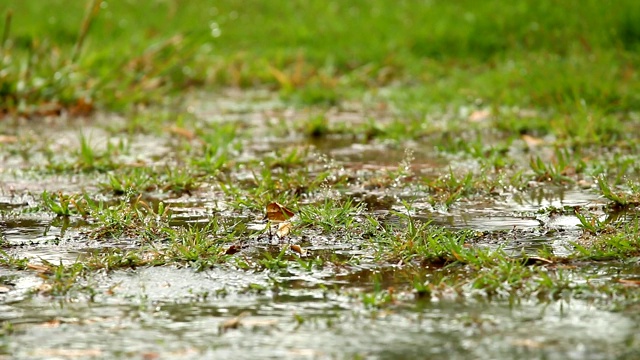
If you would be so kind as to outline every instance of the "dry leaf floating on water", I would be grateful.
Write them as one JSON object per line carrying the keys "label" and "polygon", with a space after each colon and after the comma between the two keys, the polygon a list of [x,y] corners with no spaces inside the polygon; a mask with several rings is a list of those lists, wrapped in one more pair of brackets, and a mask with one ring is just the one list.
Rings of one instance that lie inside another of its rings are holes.
{"label": "dry leaf floating on water", "polygon": [[246,311],[243,312],[237,316],[226,320],[219,325],[219,333],[223,333],[231,329],[236,329],[242,326],[242,320],[246,317],[250,315],[250,313]]}
{"label": "dry leaf floating on water", "polygon": [[290,249],[295,252],[301,255],[305,255],[306,251],[299,245],[295,244],[291,245],[290,244]]}
{"label": "dry leaf floating on water", "polygon": [[529,148],[531,148],[539,146],[543,144],[544,144],[544,140],[540,138],[538,138],[525,134],[520,136],[522,137],[521,138]]}
{"label": "dry leaf floating on water", "polygon": [[224,253],[227,255],[232,255],[241,251],[241,246],[237,244],[233,244],[227,248]]}
{"label": "dry leaf floating on water", "polygon": [[287,220],[294,216],[295,214],[293,211],[276,202],[274,202],[267,205],[266,210],[266,218],[271,221],[278,222],[282,222]]}
{"label": "dry leaf floating on water", "polygon": [[469,115],[468,120],[471,122],[482,122],[488,120],[491,116],[491,112],[488,110],[484,109],[482,110],[478,110],[474,111]]}
{"label": "dry leaf floating on water", "polygon": [[289,234],[292,227],[292,225],[291,223],[287,221],[288,222],[281,222],[278,226],[278,231],[277,229],[276,235],[281,239],[285,237]]}

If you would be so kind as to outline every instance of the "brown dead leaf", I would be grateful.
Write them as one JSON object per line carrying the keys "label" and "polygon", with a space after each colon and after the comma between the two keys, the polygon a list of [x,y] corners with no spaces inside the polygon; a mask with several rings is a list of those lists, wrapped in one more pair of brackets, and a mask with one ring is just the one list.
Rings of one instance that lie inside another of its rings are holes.
{"label": "brown dead leaf", "polygon": [[490,111],[485,109],[486,110],[478,110],[474,111],[470,114],[468,118],[470,122],[482,122],[490,118],[491,114],[491,112]]}
{"label": "brown dead leaf", "polygon": [[219,331],[222,333],[226,332],[228,330],[232,329],[236,329],[242,326],[242,319],[250,315],[250,313],[246,311],[233,318],[224,321],[219,327]]}
{"label": "brown dead leaf", "polygon": [[517,339],[512,341],[512,344],[516,346],[533,349],[541,348],[545,345],[544,344],[538,341],[530,339]]}
{"label": "brown dead leaf", "polygon": [[226,255],[232,255],[241,251],[241,246],[237,244],[232,244],[234,245],[229,246],[225,252]]}
{"label": "brown dead leaf", "polygon": [[61,321],[58,319],[52,319],[41,324],[41,327],[46,328],[56,328],[60,326],[61,325]]}
{"label": "brown dead leaf", "polygon": [[283,222],[278,225],[278,229],[276,233],[277,237],[281,239],[285,237],[289,234],[292,227],[291,223],[287,221]]}
{"label": "brown dead leaf", "polygon": [[169,133],[182,137],[188,140],[192,140],[196,138],[196,134],[192,131],[181,127],[175,126],[171,126],[166,129]]}
{"label": "brown dead leaf", "polygon": [[543,144],[545,140],[538,138],[534,137],[526,134],[522,135],[521,134],[521,139],[526,143],[528,147],[532,148]]}
{"label": "brown dead leaf", "polygon": [[0,135],[0,143],[5,144],[9,144],[18,142],[18,138],[16,136],[4,135]]}
{"label": "brown dead leaf", "polygon": [[144,90],[151,91],[149,90],[154,90],[162,86],[164,83],[163,79],[162,79],[158,77],[145,77],[144,79],[140,81],[140,87]]}
{"label": "brown dead leaf", "polygon": [[41,284],[35,288],[39,294],[48,294],[52,289],[52,285],[45,283],[43,283]]}
{"label": "brown dead leaf", "polygon": [[142,359],[145,360],[155,360],[160,358],[160,354],[156,352],[146,352],[142,353]]}
{"label": "brown dead leaf", "polygon": [[305,252],[300,245],[294,244],[290,246],[291,250],[301,255],[303,255]]}
{"label": "brown dead leaf", "polygon": [[274,202],[267,205],[266,210],[266,218],[271,221],[276,222],[282,222],[287,220],[295,215],[295,213],[289,209],[280,204],[276,202]]}
{"label": "brown dead leaf", "polygon": [[51,358],[63,358],[67,359],[72,358],[85,358],[98,357],[104,355],[100,349],[71,349],[57,348],[55,349],[37,349],[32,352],[34,357]]}
{"label": "brown dead leaf", "polygon": [[37,108],[33,111],[33,115],[40,116],[60,116],[61,112],[62,112],[63,108],[61,104],[57,102],[43,102],[37,106]]}
{"label": "brown dead leaf", "polygon": [[618,279],[617,281],[622,284],[626,286],[640,286],[640,279]]}
{"label": "brown dead leaf", "polygon": [[105,293],[110,296],[112,296],[116,294],[116,289],[121,286],[119,285],[122,283],[117,283],[117,284],[110,286]]}
{"label": "brown dead leaf", "polygon": [[279,321],[275,319],[266,319],[268,320],[261,319],[257,319],[253,320],[249,319],[243,321],[242,324],[247,327],[259,328],[264,327],[272,327],[278,324]]}
{"label": "brown dead leaf", "polygon": [[49,274],[52,273],[50,267],[45,265],[36,264],[28,263],[27,266],[28,269],[33,270],[39,273],[45,274]]}
{"label": "brown dead leaf", "polygon": [[580,188],[585,189],[590,189],[593,185],[594,183],[591,181],[585,179],[581,179],[577,181],[577,184]]}
{"label": "brown dead leaf", "polygon": [[219,328],[221,332],[225,332],[230,329],[236,329],[240,327],[241,325],[241,321],[240,317],[234,317],[234,318],[224,321],[219,327]]}
{"label": "brown dead leaf", "polygon": [[77,100],[76,104],[73,105],[69,107],[69,112],[71,116],[85,116],[89,115],[93,112],[94,108],[93,103],[89,100],[82,98],[81,98]]}
{"label": "brown dead leaf", "polygon": [[297,358],[305,357],[306,358],[321,358],[324,353],[318,350],[313,349],[301,348],[293,348],[295,349],[290,349],[288,350],[288,354],[290,354]]}

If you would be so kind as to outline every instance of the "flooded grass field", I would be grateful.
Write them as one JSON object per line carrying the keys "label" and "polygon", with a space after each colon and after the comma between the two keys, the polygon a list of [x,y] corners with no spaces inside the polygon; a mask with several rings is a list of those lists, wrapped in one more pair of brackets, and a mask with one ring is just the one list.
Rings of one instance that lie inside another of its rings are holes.
{"label": "flooded grass field", "polygon": [[[4,143],[1,199],[3,352],[10,358],[413,358],[417,357],[590,359],[635,358],[640,350],[638,304],[640,277],[635,181],[612,189],[597,182],[615,182],[615,172],[607,176],[567,170],[583,158],[569,154],[564,168],[540,177],[533,156],[551,156],[544,163],[559,167],[558,150],[541,142],[533,146],[524,138],[501,139],[498,133],[482,153],[500,147],[507,165],[495,167],[490,156],[476,156],[473,151],[442,149],[440,134],[417,137],[393,132],[399,120],[396,115],[359,104],[328,109],[288,107],[270,93],[230,93],[212,102],[206,94],[188,101],[188,115],[148,113],[138,115],[136,132],[122,118],[56,120],[46,133],[37,132],[44,122],[5,124],[4,131],[16,139]],[[294,214],[289,220],[270,219],[267,206],[276,202]],[[379,133],[363,139],[351,127],[369,127],[374,113]],[[483,138],[487,128],[473,122],[463,136]],[[461,126],[468,118],[452,117],[449,126]],[[589,166],[612,159],[594,154]]]}

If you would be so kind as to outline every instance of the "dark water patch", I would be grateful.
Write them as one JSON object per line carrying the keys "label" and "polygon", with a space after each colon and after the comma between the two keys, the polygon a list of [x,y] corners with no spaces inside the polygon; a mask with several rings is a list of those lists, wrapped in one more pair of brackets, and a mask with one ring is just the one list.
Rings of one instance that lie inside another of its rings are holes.
{"label": "dark water patch", "polygon": [[0,197],[0,212],[3,213],[10,213],[20,209],[24,208],[30,204],[26,200],[22,200],[5,197]]}
{"label": "dark water patch", "polygon": [[167,199],[163,202],[170,207],[172,214],[170,224],[172,226],[184,226],[208,223],[215,215],[217,207],[215,203],[198,199]]}
{"label": "dark water patch", "polygon": [[391,210],[410,215],[414,219],[424,223],[429,222],[436,225],[455,230],[474,230],[484,235],[476,239],[479,245],[485,244],[494,247],[501,247],[511,254],[521,254],[536,255],[541,250],[549,250],[557,256],[568,256],[572,251],[571,243],[577,240],[582,234],[581,222],[576,215],[577,211],[592,213],[602,222],[619,224],[631,221],[638,217],[634,211],[609,209],[605,206],[606,202],[601,196],[590,190],[578,189],[571,189],[550,186],[543,189],[539,188],[504,194],[486,199],[472,199],[455,203],[450,206],[433,205],[418,198],[408,198],[411,205],[409,210],[399,203],[391,206]]}
{"label": "dark water patch", "polygon": [[19,245],[55,243],[59,241],[62,231],[61,227],[52,226],[52,220],[48,219],[19,218],[17,219],[8,219],[0,221],[0,228],[4,236],[4,240],[7,244],[14,245]]}
{"label": "dark water patch", "polygon": [[55,264],[70,264],[79,260],[92,242],[78,230],[90,225],[87,221],[78,218],[39,216],[32,214],[19,217],[12,217],[0,221],[0,230],[3,236],[3,240],[7,253],[18,258],[26,258],[34,262],[46,261]]}
{"label": "dark water patch", "polygon": [[352,197],[357,203],[363,203],[368,212],[369,211],[373,213],[383,213],[387,212],[392,209],[395,204],[399,201],[398,197],[388,194],[384,193],[376,194],[374,190],[369,192],[356,192],[348,194],[348,196]]}
{"label": "dark water patch", "polygon": [[471,229],[481,231],[496,231],[507,230],[517,228],[534,228],[541,225],[540,221],[533,218],[520,217],[515,214],[511,216],[497,214],[493,215],[489,214],[475,214],[468,212],[451,214],[432,213],[426,216],[416,216],[416,218],[425,221],[431,221],[435,224],[454,229]]}
{"label": "dark water patch", "polygon": [[52,246],[54,247],[45,247],[37,248],[33,247],[21,248],[19,251],[11,252],[21,258],[28,258],[30,263],[36,263],[47,262],[56,265],[60,264],[67,265],[73,264],[83,259],[86,255],[87,250],[83,249],[63,248],[65,247]]}
{"label": "dark water patch", "polygon": [[[138,297],[153,301],[180,302],[188,302],[211,296],[221,303],[240,305],[237,294],[243,293],[251,290],[252,286],[262,289],[270,288],[269,277],[267,273],[238,271],[234,269],[216,268],[204,271],[197,272],[191,269],[184,269],[169,266],[165,267],[154,267],[137,270],[126,270],[112,272],[100,280],[103,289],[110,288],[117,297],[106,297],[104,301],[114,301],[119,302],[134,297]],[[113,284],[117,284],[116,288],[111,288]]]}
{"label": "dark water patch", "polygon": [[603,205],[607,202],[602,196],[593,190],[573,189],[568,189],[564,187],[552,186],[545,186],[527,190],[522,192],[516,192],[503,203],[503,206],[514,211],[537,211],[541,209],[552,207],[558,208],[569,207],[579,207]]}
{"label": "dark water patch", "polygon": [[504,234],[504,236],[494,233],[490,242],[498,243],[501,248],[509,255],[516,257],[525,256],[537,256],[542,253],[549,253],[561,257],[568,256],[574,252],[574,246],[571,244],[576,241],[580,236],[580,232],[575,231],[571,232],[543,231],[514,231],[510,234]]}
{"label": "dark water patch", "polygon": [[441,169],[447,166],[447,160],[432,151],[426,151],[417,147],[412,147],[408,145],[399,146],[391,144],[379,143],[361,143],[343,140],[339,142],[331,139],[327,139],[321,142],[316,141],[315,143],[319,150],[329,156],[335,161],[339,163],[353,171],[362,170],[395,170],[400,167],[404,166],[415,171],[435,169]]}

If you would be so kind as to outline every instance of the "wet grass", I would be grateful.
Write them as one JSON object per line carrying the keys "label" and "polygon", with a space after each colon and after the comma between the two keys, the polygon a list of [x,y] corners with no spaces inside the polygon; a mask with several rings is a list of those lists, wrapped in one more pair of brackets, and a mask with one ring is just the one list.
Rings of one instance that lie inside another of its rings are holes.
{"label": "wet grass", "polygon": [[[5,19],[3,42],[3,112],[30,114],[56,113],[66,108],[75,113],[84,113],[96,105],[116,109],[135,105],[168,101],[165,94],[201,86],[266,86],[279,92],[287,99],[304,103],[336,104],[373,87],[403,88],[393,96],[412,105],[400,107],[410,111],[417,107],[431,109],[449,105],[554,109],[554,121],[533,123],[535,129],[583,133],[588,136],[609,137],[617,131],[615,113],[637,110],[637,38],[640,9],[632,0],[605,7],[597,1],[556,3],[531,1],[505,8],[501,2],[450,4],[441,0],[428,5],[409,2],[394,4],[384,0],[327,6],[289,2],[250,5],[232,1],[214,5],[202,2],[183,7],[170,2],[151,1],[144,4],[113,3],[98,1],[71,3],[52,1],[45,7],[20,1],[4,3],[0,9]],[[582,129],[572,126],[593,113],[606,115],[610,120]],[[414,98],[428,99],[416,105]]]}
{"label": "wet grass", "polygon": [[[487,233],[471,230],[451,230],[428,221],[424,222],[411,215],[422,210],[405,201],[397,204],[403,206],[382,217],[368,212],[366,202],[357,203],[341,194],[368,182],[367,177],[336,182],[325,181],[344,169],[334,169],[320,175],[322,180],[314,184],[314,172],[299,173],[292,185],[291,173],[279,172],[268,166],[263,178],[252,172],[250,164],[265,166],[265,162],[255,163],[252,159],[242,169],[241,173],[254,175],[252,181],[231,191],[228,186],[239,173],[232,171],[216,180],[210,179],[219,190],[231,212],[208,220],[206,226],[180,226],[181,222],[172,220],[173,210],[157,197],[165,191],[173,198],[203,191],[199,185],[188,191],[173,191],[174,187],[159,186],[157,181],[149,180],[156,185],[150,189],[113,187],[101,183],[102,190],[93,194],[53,194],[43,189],[39,206],[32,211],[49,212],[52,216],[83,218],[90,224],[85,233],[86,238],[107,242],[126,237],[140,243],[139,247],[131,249],[104,249],[78,262],[88,270],[125,268],[152,265],[178,264],[203,269],[237,258],[234,254],[262,248],[265,240],[279,242],[274,254],[269,246],[260,259],[252,262],[244,261],[244,267],[275,270],[301,264],[302,250],[294,251],[285,244],[309,237],[326,235],[342,237],[342,241],[367,249],[380,264],[401,264],[408,267],[432,267],[448,269],[462,266],[477,271],[511,272],[517,270],[528,274],[511,281],[526,281],[535,265],[546,267],[557,262],[565,264],[587,260],[610,260],[620,261],[637,256],[637,220],[612,221],[599,219],[597,214],[548,209],[538,210],[538,215],[566,213],[577,218],[583,233],[572,245],[572,255],[558,257],[546,250],[516,258],[505,255],[501,246],[485,248]],[[409,195],[409,201],[421,200],[431,206],[455,207],[473,198],[488,199],[497,191],[524,191],[517,184],[505,183],[505,176],[487,185],[487,173],[482,173],[479,179],[471,172],[462,179],[456,179],[453,168],[448,174],[434,179],[426,176],[424,186],[406,181],[415,181],[416,174],[408,174],[409,160],[404,159],[395,171],[384,171],[368,175],[376,179],[377,187],[397,191],[408,189],[421,195]],[[275,200],[298,205],[299,219],[293,223],[294,230],[285,241],[273,233],[268,224],[261,230],[248,230],[244,216],[253,217],[259,224],[265,204]],[[604,178],[599,178],[599,190],[615,210],[624,205],[631,216],[636,217],[630,203],[620,200],[624,195],[613,195]],[[7,266],[23,270],[26,260],[5,253],[2,262]],[[265,159],[267,165],[271,161],[286,163],[295,168],[303,164],[291,161],[291,154],[285,154],[282,160]],[[533,168],[528,175],[528,184],[541,181],[537,171]],[[323,264],[337,261],[333,256],[319,258]],[[4,217],[20,217],[22,213],[4,211]],[[185,175],[183,182],[198,184],[195,178]],[[496,286],[505,281],[498,276],[495,284],[488,282],[485,287]],[[91,199],[106,195],[109,201]],[[547,286],[559,285],[547,278]],[[78,268],[74,264],[69,271],[76,273]],[[135,171],[128,182],[135,183]],[[64,265],[55,269],[63,273]],[[237,241],[248,236],[250,240]],[[110,185],[115,182],[111,174]]]}
{"label": "wet grass", "polygon": [[[622,312],[637,322],[639,238],[638,79],[640,7],[630,0],[604,5],[597,2],[452,3],[441,1],[425,4],[377,0],[344,4],[303,4],[299,2],[180,4],[170,1],[76,3],[52,1],[45,6],[13,0],[0,6],[5,18],[0,67],[0,271],[0,299],[9,306],[64,307],[119,304],[143,318],[155,310],[185,301],[201,312],[191,318],[223,318],[213,326],[221,337],[249,326],[264,306],[289,306],[300,311],[272,316],[298,331],[326,334],[345,324],[427,315],[437,306],[466,313],[479,306],[516,308],[582,302],[609,315]],[[132,284],[132,275],[179,272],[188,291],[152,301],[163,286]],[[8,314],[0,334],[17,342],[38,327]],[[269,217],[268,207],[275,202],[296,214],[283,220]],[[485,321],[470,313],[463,327],[484,330]],[[190,281],[218,273],[224,273],[205,289]],[[2,341],[0,353],[34,356]],[[253,324],[256,333],[274,331],[269,324]],[[637,351],[638,338],[624,340],[630,352]],[[527,342],[527,350],[538,351],[543,345]],[[367,357],[366,349],[357,348],[352,356]],[[605,357],[614,355],[613,349],[596,349]],[[569,351],[550,352],[560,358]]]}

